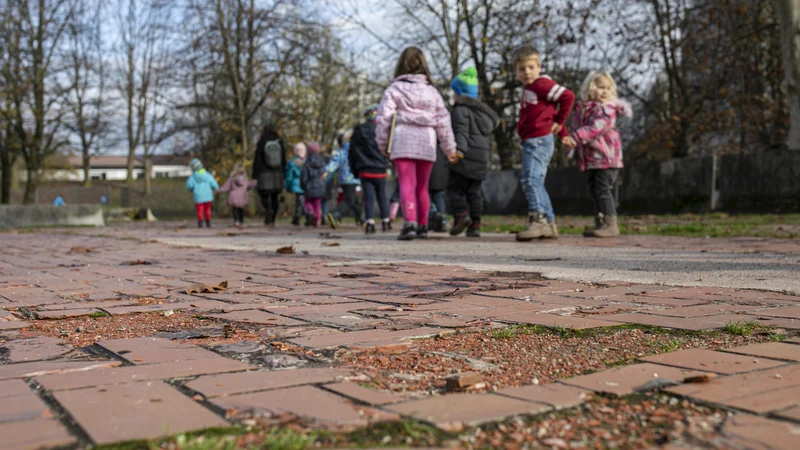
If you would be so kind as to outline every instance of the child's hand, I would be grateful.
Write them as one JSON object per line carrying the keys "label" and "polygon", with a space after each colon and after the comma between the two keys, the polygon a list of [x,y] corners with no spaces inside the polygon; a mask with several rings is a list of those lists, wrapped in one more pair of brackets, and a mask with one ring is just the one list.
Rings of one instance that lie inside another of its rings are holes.
{"label": "child's hand", "polygon": [[323,181],[327,180],[328,174],[329,176],[328,172],[324,172],[326,173],[323,173],[322,177]]}
{"label": "child's hand", "polygon": [[562,139],[562,144],[568,148],[573,148],[577,147],[577,144],[575,140],[569,136],[568,136]]}
{"label": "child's hand", "polygon": [[551,129],[551,133],[556,134],[560,132],[562,130],[563,126],[557,123],[554,123]]}
{"label": "child's hand", "polygon": [[452,164],[454,164],[458,163],[460,159],[456,153],[447,156],[448,161]]}

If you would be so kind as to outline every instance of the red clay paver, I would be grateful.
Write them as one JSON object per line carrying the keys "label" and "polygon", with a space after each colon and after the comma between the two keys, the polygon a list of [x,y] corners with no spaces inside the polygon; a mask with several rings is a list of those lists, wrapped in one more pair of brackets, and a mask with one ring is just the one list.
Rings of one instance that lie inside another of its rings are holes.
{"label": "red clay paver", "polygon": [[371,341],[395,339],[433,337],[453,333],[453,330],[448,330],[436,328],[427,328],[426,327],[400,331],[372,330],[345,332],[334,335],[330,335],[293,339],[289,341],[294,344],[306,347],[322,349],[339,347],[344,345],[361,343]]}
{"label": "red clay paver", "polygon": [[370,415],[379,420],[398,420],[396,415],[382,413],[365,407],[359,407],[339,396],[312,386],[299,386],[262,392],[228,396],[214,399],[212,403],[226,410],[244,410],[262,413],[280,414],[286,412],[310,419],[322,424],[335,425],[366,426],[371,422]]}
{"label": "red clay paver", "polygon": [[211,359],[170,362],[113,368],[94,371],[86,373],[71,373],[40,376],[36,379],[44,388],[52,391],[84,388],[92,386],[108,385],[160,379],[178,378],[202,375],[244,371],[255,368],[242,362],[222,357]]}
{"label": "red clay paver", "polygon": [[25,421],[40,418],[46,418],[45,415],[48,414],[48,408],[41,399],[31,392],[26,393],[28,394],[4,397],[0,401],[0,423]]}
{"label": "red clay paver", "polygon": [[664,310],[655,310],[648,312],[651,314],[665,316],[689,318],[709,316],[719,315],[727,313],[734,313],[754,311],[761,308],[757,306],[749,306],[722,304],[711,304],[709,305],[697,305],[693,306],[672,308]]}
{"label": "red clay paver", "polygon": [[[668,392],[707,402],[733,406],[734,403],[743,409],[747,409],[758,412],[783,409],[797,403],[799,397],[790,395],[792,390],[800,386],[800,365],[794,364],[760,371],[725,377],[716,378],[707,383],[691,384],[667,388]],[[786,395],[779,394],[775,397],[774,393],[786,393]]]}
{"label": "red clay paver", "polygon": [[772,309],[757,312],[759,316],[773,317],[793,319],[800,319],[800,306],[791,306],[791,307]]}
{"label": "red clay paver", "polygon": [[406,416],[433,423],[438,427],[447,430],[458,430],[465,426],[500,420],[514,415],[539,413],[551,409],[549,405],[521,400],[493,394],[454,394],[386,406],[384,409]]}
{"label": "red clay paver", "polygon": [[110,368],[121,365],[120,361],[84,361],[80,362],[66,361],[42,361],[36,362],[0,365],[0,380],[19,378],[27,378],[49,374],[91,371],[95,369]]}
{"label": "red clay paver", "polygon": [[10,363],[29,362],[53,359],[72,351],[72,346],[59,339],[47,337],[37,337],[33,338],[12,340],[5,345],[9,352],[8,358]]}
{"label": "red clay paver", "polygon": [[71,448],[77,441],[76,437],[71,436],[64,426],[57,421],[52,419],[35,419],[21,422],[4,423],[0,424],[0,450],[38,450],[52,448]]}
{"label": "red clay paver", "polygon": [[84,389],[54,392],[54,397],[69,413],[96,445],[139,439],[152,439],[167,435],[208,428],[227,426],[227,422],[168,385],[158,381],[96,387]]}
{"label": "red clay paver", "polygon": [[23,380],[14,379],[8,380],[0,381],[0,399],[8,397],[26,395],[31,392],[29,386]]}
{"label": "red clay paver", "polygon": [[121,339],[101,341],[97,344],[135,364],[147,364],[176,361],[223,358],[216,353],[191,344],[153,337]]}
{"label": "red clay paver", "polygon": [[732,416],[726,423],[722,430],[723,434],[737,439],[737,443],[742,444],[743,448],[786,450],[795,450],[800,448],[800,425],[743,414]]}
{"label": "red clay paver", "polygon": [[221,314],[210,314],[205,316],[228,321],[274,326],[301,326],[308,325],[308,323],[263,311],[257,311],[247,310],[245,311],[238,311]]}
{"label": "red clay paver", "polygon": [[795,406],[785,410],[774,412],[774,415],[778,417],[800,423],[800,406]]}
{"label": "red clay paver", "polygon": [[60,319],[77,317],[88,316],[92,314],[100,312],[100,310],[96,308],[79,308],[77,309],[66,309],[42,311],[38,311],[35,313],[37,318],[45,320],[48,319]]}
{"label": "red clay paver", "polygon": [[567,385],[574,386],[596,392],[614,394],[620,396],[632,394],[638,389],[646,387],[648,383],[659,378],[679,382],[688,377],[700,375],[706,372],[669,367],[653,364],[643,363],[607,369],[593,374],[578,376],[560,381]]}
{"label": "red clay paver", "polygon": [[351,374],[351,371],[343,369],[295,369],[293,370],[269,371],[259,371],[230,374],[203,376],[186,384],[187,387],[201,393],[207,397],[214,397],[290,387],[307,384],[335,382],[337,377],[345,377]]}
{"label": "red clay paver", "polygon": [[551,383],[542,385],[532,385],[517,387],[507,388],[497,391],[497,395],[503,395],[523,400],[546,404],[556,409],[570,408],[578,405],[591,398],[591,393],[584,389],[568,385],[557,383]]}
{"label": "red clay paver", "polygon": [[705,349],[689,349],[669,353],[649,356],[641,359],[643,361],[666,365],[722,374],[734,374],[777,367],[786,364],[785,362],[761,358],[714,351]]}
{"label": "red clay paver", "polygon": [[800,362],[800,349],[796,345],[778,342],[768,342],[766,343],[754,344],[726,349],[724,351],[733,353],[770,358],[780,360],[786,360]]}
{"label": "red clay paver", "polygon": [[395,395],[391,393],[366,388],[356,383],[350,382],[342,382],[340,383],[328,384],[324,386],[327,389],[335,392],[339,394],[359,401],[366,404],[379,406],[399,402],[404,400],[404,396]]}

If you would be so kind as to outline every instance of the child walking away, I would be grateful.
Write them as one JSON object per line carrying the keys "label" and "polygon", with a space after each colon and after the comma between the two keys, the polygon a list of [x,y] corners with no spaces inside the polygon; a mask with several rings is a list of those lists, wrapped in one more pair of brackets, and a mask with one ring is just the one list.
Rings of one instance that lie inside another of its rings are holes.
{"label": "child walking away", "polygon": [[386,167],[387,163],[385,158],[379,149],[376,139],[376,126],[375,121],[379,105],[374,105],[367,108],[363,113],[365,121],[354,128],[349,149],[349,164],[353,175],[360,178],[364,195],[364,204],[366,224],[365,229],[365,234],[371,234],[376,232],[374,216],[374,207],[377,199],[381,218],[382,232],[392,229],[389,217],[389,208],[386,187],[386,180],[387,176]]}
{"label": "child walking away", "polygon": [[304,193],[301,184],[301,173],[304,163],[307,149],[304,143],[298,142],[293,149],[294,156],[287,164],[285,170],[285,189],[289,192],[295,195],[295,206],[292,221],[292,225],[296,226],[300,225],[300,219],[303,215],[305,210],[305,202]]}
{"label": "child walking away", "polygon": [[244,165],[240,163],[236,163],[228,179],[217,192],[220,193],[228,193],[227,204],[231,208],[234,221],[234,226],[241,227],[244,223],[244,214],[245,210],[249,205],[249,190],[255,188],[257,184],[257,180],[249,181],[246,174]]}
{"label": "child walking away", "polygon": [[264,225],[274,227],[279,207],[279,197],[285,185],[284,174],[284,168],[286,164],[286,156],[283,142],[278,133],[275,125],[270,121],[265,124],[255,150],[253,162],[252,178],[257,181],[257,187],[260,199],[265,212]]}
{"label": "child walking away", "polygon": [[[451,163],[456,160],[454,139],[450,123],[450,117],[441,96],[431,82],[428,66],[422,51],[415,47],[408,47],[401,53],[395,72],[395,78],[384,93],[380,103],[376,120],[376,140],[382,152],[390,151],[397,170],[401,204],[405,221],[398,240],[425,239],[428,235],[428,218],[430,203],[428,184],[436,153],[437,139]],[[392,148],[387,148],[394,116],[396,118]]]}
{"label": "child walking away", "polygon": [[595,229],[584,232],[584,237],[611,237],[619,235],[614,192],[619,168],[623,168],[622,145],[620,135],[616,127],[617,116],[633,117],[630,104],[617,98],[616,84],[610,74],[603,72],[594,72],[589,75],[584,82],[580,93],[582,101],[576,106],[571,125],[573,130],[570,134],[570,140],[565,143],[565,148],[569,153],[570,158],[576,158],[579,170],[588,172],[588,184],[595,208]]}
{"label": "child walking away", "polygon": [[362,211],[358,200],[357,189],[362,183],[358,178],[351,170],[349,162],[349,155],[351,144],[352,130],[349,130],[337,138],[338,144],[340,148],[327,165],[325,169],[324,177],[327,178],[338,171],[338,183],[343,192],[343,201],[336,208],[333,213],[327,214],[328,223],[333,229],[337,228],[345,209],[349,209],[353,212],[357,226],[362,223]]}
{"label": "child walking away", "polygon": [[452,121],[459,161],[451,166],[447,190],[450,205],[453,210],[454,224],[449,233],[455,237],[466,229],[468,237],[480,237],[480,227],[483,202],[481,186],[487,175],[491,144],[491,136],[499,121],[498,115],[486,105],[478,100],[478,87],[477,72],[474,67],[470,67],[456,77],[451,84],[455,97],[455,103],[452,112]]}
{"label": "child walking away", "polygon": [[450,171],[450,163],[439,147],[437,150],[437,158],[433,166],[429,182],[429,195],[430,199],[429,222],[429,230],[436,232],[447,232],[447,224],[445,198],[447,185]]}
{"label": "child walking away", "polygon": [[514,57],[516,77],[525,85],[521,98],[520,112],[517,130],[523,145],[521,183],[528,202],[527,229],[517,234],[517,241],[529,241],[539,238],[558,238],[558,232],[552,205],[544,184],[548,166],[554,150],[554,134],[557,133],[563,141],[568,136],[564,125],[574,102],[574,94],[548,77],[541,75],[541,60],[539,52],[533,46],[525,45],[516,51]]}
{"label": "child walking away", "polygon": [[214,191],[219,190],[219,185],[212,175],[205,170],[200,160],[196,158],[191,161],[189,165],[194,173],[187,179],[186,184],[187,190],[193,193],[194,203],[195,201],[198,223],[198,227],[202,228],[204,221],[207,227],[211,229],[211,206],[214,196]]}
{"label": "child walking away", "polygon": [[325,194],[325,180],[322,178],[325,171],[326,162],[320,153],[320,148],[318,144],[314,143],[307,144],[308,155],[301,172],[301,186],[303,190],[305,198],[305,207],[308,214],[307,225],[312,225],[318,227],[322,222],[322,201]]}

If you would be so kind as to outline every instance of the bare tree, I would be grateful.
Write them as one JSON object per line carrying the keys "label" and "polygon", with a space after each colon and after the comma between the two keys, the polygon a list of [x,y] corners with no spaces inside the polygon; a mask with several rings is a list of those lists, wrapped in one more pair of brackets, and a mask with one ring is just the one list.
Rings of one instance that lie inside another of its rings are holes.
{"label": "bare tree", "polygon": [[10,113],[15,145],[21,152],[26,164],[27,179],[23,202],[31,203],[39,183],[40,171],[45,160],[67,142],[59,136],[63,111],[59,108],[63,94],[54,80],[60,69],[58,63],[60,46],[75,6],[75,0],[18,0],[6,5],[5,13],[13,40],[8,43],[10,61],[4,74],[4,78]]}
{"label": "bare tree", "polygon": [[156,72],[166,70],[165,49],[167,45],[167,33],[170,17],[170,2],[166,0],[119,0],[117,19],[119,34],[117,68],[120,78],[118,89],[125,104],[126,123],[125,132],[128,146],[127,167],[127,183],[131,183],[135,180],[134,171],[136,152],[142,142],[152,96],[154,95],[152,82]]}
{"label": "bare tree", "polygon": [[90,168],[92,155],[99,153],[98,144],[106,135],[110,129],[109,113],[106,100],[106,88],[105,51],[102,38],[101,21],[103,1],[78,0],[76,8],[68,27],[68,53],[66,75],[68,81],[66,105],[69,111],[65,126],[78,139],[78,147],[81,153],[84,176],[84,186],[91,186]]}

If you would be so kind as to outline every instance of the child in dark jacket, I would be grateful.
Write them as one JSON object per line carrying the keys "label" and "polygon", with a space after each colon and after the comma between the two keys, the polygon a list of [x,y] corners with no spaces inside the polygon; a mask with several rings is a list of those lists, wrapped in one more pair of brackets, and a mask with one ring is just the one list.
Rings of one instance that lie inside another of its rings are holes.
{"label": "child in dark jacket", "polygon": [[452,111],[452,120],[459,161],[451,166],[447,189],[450,205],[453,211],[454,223],[450,231],[451,235],[455,236],[467,229],[467,237],[480,237],[480,226],[483,203],[481,186],[487,175],[492,133],[498,124],[499,118],[495,112],[477,99],[478,95],[477,73],[475,67],[470,67],[456,77],[451,84],[455,97],[455,104]]}
{"label": "child in dark jacket", "polygon": [[305,213],[305,200],[303,191],[300,180],[302,168],[305,160],[307,148],[303,142],[298,142],[293,149],[293,156],[286,166],[285,171],[285,189],[289,192],[295,195],[295,205],[292,223],[294,225],[299,225],[301,216]]}
{"label": "child in dark jacket", "polygon": [[320,153],[320,148],[318,144],[310,142],[307,146],[308,155],[301,172],[301,186],[303,190],[305,198],[305,205],[308,215],[308,223],[318,227],[322,222],[322,201],[325,196],[326,184],[323,175],[325,171],[326,162]]}
{"label": "child in dark jacket", "polygon": [[377,199],[381,217],[383,233],[391,229],[388,200],[386,189],[386,159],[379,149],[376,139],[376,131],[375,119],[377,115],[378,105],[374,105],[367,108],[364,112],[365,122],[356,126],[350,141],[349,160],[350,168],[353,175],[361,179],[362,188],[364,193],[364,203],[366,223],[365,232],[371,234],[376,232],[374,216],[374,206]]}

